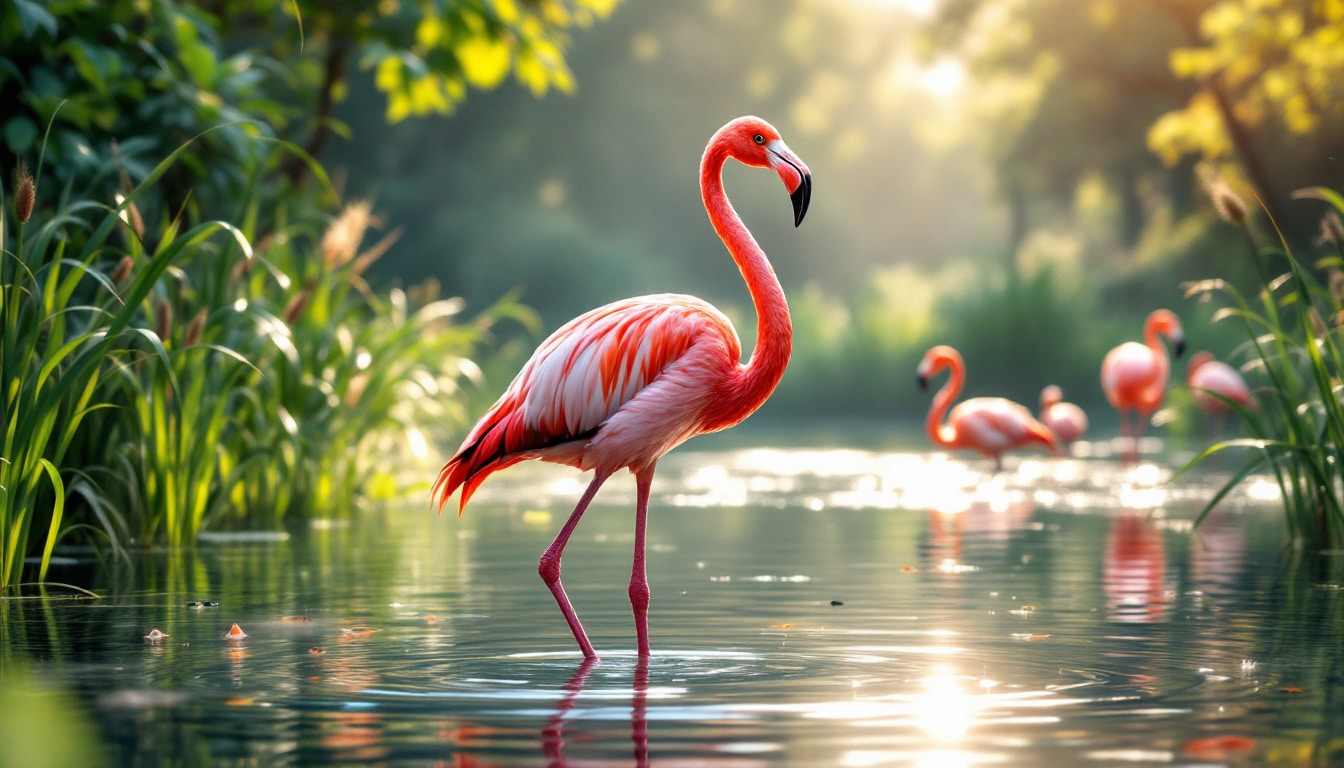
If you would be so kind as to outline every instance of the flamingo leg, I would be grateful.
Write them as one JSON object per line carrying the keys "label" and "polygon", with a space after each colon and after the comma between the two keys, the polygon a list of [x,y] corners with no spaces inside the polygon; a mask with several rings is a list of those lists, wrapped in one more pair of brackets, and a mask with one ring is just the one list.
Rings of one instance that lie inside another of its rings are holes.
{"label": "flamingo leg", "polygon": [[1136,411],[1135,425],[1133,443],[1133,451],[1135,463],[1138,463],[1140,451],[1140,443],[1148,422],[1151,417],[1151,412]]}
{"label": "flamingo leg", "polygon": [[609,474],[597,473],[558,534],[542,555],[539,562],[538,573],[551,591],[567,622],[573,635],[585,657],[593,660],[597,656],[560,582],[561,559],[565,546],[586,509]]}
{"label": "flamingo leg", "polygon": [[651,654],[648,637],[648,608],[650,601],[650,593],[646,573],[646,533],[647,509],[654,469],[651,465],[636,475],[637,491],[637,501],[634,549],[631,576],[628,592],[635,620],[639,658],[646,658]]}

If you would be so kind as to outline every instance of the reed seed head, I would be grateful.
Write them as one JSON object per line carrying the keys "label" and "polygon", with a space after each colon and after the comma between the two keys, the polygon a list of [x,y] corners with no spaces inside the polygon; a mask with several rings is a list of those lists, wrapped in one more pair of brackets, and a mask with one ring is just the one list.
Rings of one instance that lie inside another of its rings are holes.
{"label": "reed seed head", "polygon": [[1320,231],[1317,241],[1317,245],[1333,244],[1338,245],[1344,245],[1344,222],[1336,211],[1330,211],[1322,217],[1320,224]]}
{"label": "reed seed head", "polygon": [[31,217],[35,206],[36,194],[35,180],[29,171],[24,161],[20,160],[15,171],[15,205],[16,217],[20,223],[26,223]]}
{"label": "reed seed head", "polygon": [[134,260],[132,256],[128,254],[123,256],[111,273],[110,279],[114,286],[121,288],[127,283],[129,279],[134,266]]}
{"label": "reed seed head", "polygon": [[1224,221],[1237,224],[1246,223],[1248,210],[1246,203],[1218,173],[1209,163],[1202,163],[1197,167],[1196,172],[1215,210]]}
{"label": "reed seed head", "polygon": [[323,236],[320,247],[323,260],[328,267],[337,268],[344,266],[354,260],[367,229],[378,224],[371,212],[372,208],[368,201],[356,201],[346,205],[340,215],[332,221]]}
{"label": "reed seed head", "polygon": [[207,316],[207,309],[202,306],[193,317],[185,332],[184,341],[184,346],[190,347],[199,343],[202,338]]}
{"label": "reed seed head", "polygon": [[292,326],[301,318],[311,298],[312,292],[312,288],[305,288],[290,299],[283,313],[283,319],[286,324]]}
{"label": "reed seed head", "polygon": [[154,330],[160,339],[167,339],[172,329],[172,308],[170,303],[167,298],[160,297],[155,306],[155,323]]}

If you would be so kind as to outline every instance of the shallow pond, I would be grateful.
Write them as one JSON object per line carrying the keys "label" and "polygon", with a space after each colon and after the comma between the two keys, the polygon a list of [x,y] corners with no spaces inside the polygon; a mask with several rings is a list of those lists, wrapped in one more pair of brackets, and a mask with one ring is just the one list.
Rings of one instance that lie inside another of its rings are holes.
{"label": "shallow pond", "polygon": [[[36,719],[15,686],[67,692],[60,723],[38,722],[28,734],[82,725],[110,763],[134,765],[770,766],[1171,765],[1344,764],[1344,557],[1291,557],[1272,486],[1247,483],[1196,530],[1190,521],[1225,476],[1215,469],[1171,482],[1181,456],[1150,452],[1139,465],[1122,469],[1104,445],[1083,446],[1072,459],[1014,456],[996,477],[981,460],[922,450],[837,448],[820,439],[813,447],[777,449],[723,442],[692,443],[663,459],[655,485],[649,530],[652,659],[638,661],[626,592],[632,545],[633,480],[624,474],[607,483],[564,555],[564,583],[602,659],[586,665],[536,571],[536,561],[584,487],[587,476],[545,465],[520,465],[486,482],[464,517],[433,515],[418,505],[319,523],[284,540],[206,542],[191,556],[144,555],[133,567],[96,570],[100,599],[0,600],[11,729]],[[225,638],[235,622],[247,637]]]}

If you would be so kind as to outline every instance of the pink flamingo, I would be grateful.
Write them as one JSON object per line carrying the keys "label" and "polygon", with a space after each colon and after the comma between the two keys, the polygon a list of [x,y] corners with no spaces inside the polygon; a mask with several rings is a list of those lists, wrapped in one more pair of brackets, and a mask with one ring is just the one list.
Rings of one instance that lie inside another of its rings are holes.
{"label": "pink flamingo", "polygon": [[1238,372],[1229,365],[1215,359],[1211,352],[1201,351],[1192,355],[1187,368],[1186,384],[1192,390],[1195,403],[1206,412],[1216,417],[1229,411],[1228,403],[1213,395],[1218,395],[1249,409],[1254,409],[1256,405],[1249,388]]}
{"label": "pink flamingo", "polygon": [[[949,449],[973,449],[994,460],[996,473],[1002,469],[1001,454],[1008,450],[1033,444],[1042,444],[1058,455],[1058,440],[1049,429],[1034,418],[1026,407],[1003,398],[991,397],[974,398],[960,403],[948,413],[948,408],[963,388],[965,377],[965,364],[959,352],[947,345],[938,345],[927,351],[916,370],[920,387],[926,390],[930,378],[943,369],[950,369],[950,378],[935,396],[926,421],[927,433],[936,444]],[[948,418],[946,425],[942,421],[946,414]]]}
{"label": "pink flamingo", "polygon": [[725,124],[710,140],[700,163],[700,189],[711,223],[740,269],[757,310],[757,337],[751,359],[743,365],[739,340],[728,318],[708,303],[687,295],[661,294],[628,299],[595,309],[569,322],[543,342],[496,403],[471,429],[458,451],[441,469],[430,494],[440,510],[453,492],[461,487],[459,516],[476,488],[492,473],[531,458],[594,471],[593,478],[568,519],[540,559],[538,570],[554,597],[585,657],[596,658],[596,653],[560,583],[561,557],[567,542],[600,486],[622,467],[635,474],[637,495],[634,554],[628,592],[634,613],[639,655],[649,656],[647,617],[650,593],[645,572],[645,531],[650,488],[657,460],[688,438],[734,426],[755,411],[772,393],[785,370],[792,344],[791,320],[783,290],[764,253],[728,201],[721,175],[728,158],[777,172],[791,196],[796,227],[807,212],[811,188],[810,171],[765,120],[745,116]]}
{"label": "pink flamingo", "polygon": [[[1131,441],[1130,456],[1137,458],[1139,441],[1147,421],[1162,403],[1169,378],[1169,363],[1166,351],[1158,337],[1163,334],[1171,341],[1174,353],[1178,358],[1184,349],[1184,336],[1178,317],[1167,309],[1158,309],[1149,314],[1145,322],[1145,344],[1126,342],[1110,350],[1104,358],[1101,369],[1101,384],[1109,403],[1119,411],[1122,437],[1129,436]],[[1134,425],[1130,426],[1131,411],[1135,414]]]}
{"label": "pink flamingo", "polygon": [[1077,441],[1086,432],[1088,421],[1086,414],[1080,407],[1072,403],[1062,401],[1062,390],[1056,385],[1050,384],[1043,389],[1040,396],[1040,420],[1066,445]]}

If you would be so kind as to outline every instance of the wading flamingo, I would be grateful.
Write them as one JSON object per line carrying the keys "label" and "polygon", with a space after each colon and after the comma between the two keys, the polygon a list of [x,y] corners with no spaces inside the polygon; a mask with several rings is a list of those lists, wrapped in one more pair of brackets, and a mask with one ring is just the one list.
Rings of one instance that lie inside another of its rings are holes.
{"label": "wading flamingo", "polygon": [[[1059,451],[1057,439],[1047,427],[1035,419],[1026,407],[1007,399],[994,397],[978,397],[959,403],[948,413],[948,408],[964,387],[965,367],[961,354],[950,346],[938,345],[927,351],[917,369],[917,379],[922,389],[927,389],[930,378],[943,369],[950,369],[949,379],[934,397],[933,403],[926,420],[926,430],[934,443],[948,449],[973,449],[994,460],[995,474],[1002,469],[1001,453],[1011,449],[1037,444],[1045,445],[1056,455]],[[943,423],[943,416],[947,414],[947,423]]]}
{"label": "wading flamingo", "polygon": [[[1129,436],[1131,443],[1130,457],[1137,459],[1138,443],[1148,420],[1161,404],[1164,398],[1169,376],[1169,363],[1166,351],[1158,337],[1164,334],[1171,342],[1174,354],[1179,358],[1184,348],[1184,336],[1178,317],[1167,309],[1156,309],[1145,320],[1145,343],[1126,342],[1110,350],[1104,358],[1101,369],[1101,385],[1110,404],[1119,411],[1121,436]],[[1134,425],[1130,425],[1131,412],[1135,415]]]}
{"label": "wading flamingo", "polygon": [[1186,384],[1191,389],[1194,403],[1213,418],[1215,431],[1221,427],[1222,420],[1231,409],[1227,402],[1213,395],[1218,395],[1249,409],[1254,409],[1256,405],[1249,388],[1239,373],[1231,366],[1215,359],[1211,352],[1201,351],[1192,355],[1187,367]]}
{"label": "wading flamingo", "polygon": [[647,617],[650,593],[645,572],[645,540],[648,499],[657,460],[688,438],[734,426],[756,410],[773,392],[785,369],[791,352],[792,323],[783,291],[769,261],[727,199],[721,174],[728,158],[777,173],[792,198],[795,227],[801,223],[810,203],[811,173],[770,124],[757,117],[741,117],[726,124],[711,137],[699,166],[702,198],[712,224],[744,276],[757,313],[757,337],[751,359],[743,365],[739,340],[728,318],[710,304],[689,295],[661,294],[628,299],[592,310],[558,329],[537,349],[500,398],[473,427],[454,456],[442,467],[430,494],[440,510],[453,492],[460,488],[459,516],[476,488],[492,473],[529,458],[593,471],[593,478],[564,525],[540,558],[538,572],[550,590],[585,658],[597,656],[560,582],[561,558],[567,542],[601,485],[620,468],[635,474],[637,496],[633,563],[628,592],[634,613],[639,656],[649,656]]}
{"label": "wading flamingo", "polygon": [[1062,390],[1056,385],[1051,384],[1043,388],[1040,397],[1040,421],[1044,424],[1066,445],[1077,441],[1086,431],[1089,421],[1084,411],[1075,404],[1062,401]]}

